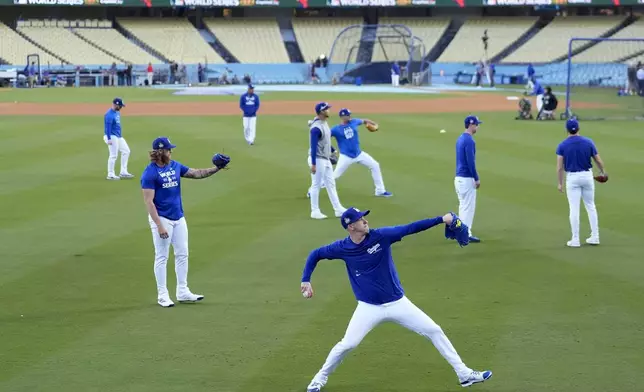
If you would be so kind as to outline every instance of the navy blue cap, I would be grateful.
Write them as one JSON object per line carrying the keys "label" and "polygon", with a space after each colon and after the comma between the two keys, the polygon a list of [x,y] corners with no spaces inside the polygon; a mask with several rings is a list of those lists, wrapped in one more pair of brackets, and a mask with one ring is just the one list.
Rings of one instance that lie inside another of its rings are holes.
{"label": "navy blue cap", "polygon": [[153,150],[162,149],[171,149],[176,148],[176,145],[173,145],[167,137],[159,137],[154,140],[152,144],[152,148]]}
{"label": "navy blue cap", "polygon": [[318,114],[322,111],[327,110],[332,106],[325,102],[320,102],[315,106],[315,110],[316,114]]}
{"label": "navy blue cap", "polygon": [[473,124],[476,125],[482,124],[482,121],[479,120],[477,116],[471,115],[469,116],[467,116],[464,121],[465,128],[467,128],[471,125]]}
{"label": "navy blue cap", "polygon": [[341,219],[342,226],[347,230],[348,225],[356,222],[362,218],[370,213],[371,210],[361,211],[354,207],[350,207],[342,214]]}
{"label": "navy blue cap", "polygon": [[566,127],[567,131],[573,133],[578,131],[579,129],[579,123],[577,119],[573,117],[573,118],[568,119],[566,122]]}
{"label": "navy blue cap", "polygon": [[350,110],[346,108],[342,108],[339,112],[339,116],[342,117],[347,116],[351,116],[351,114]]}
{"label": "navy blue cap", "polygon": [[123,107],[127,106],[124,104],[122,99],[117,97],[118,98],[114,98],[113,103],[114,104]]}
{"label": "navy blue cap", "polygon": [[255,88],[253,84],[248,84],[248,89],[254,89]]}

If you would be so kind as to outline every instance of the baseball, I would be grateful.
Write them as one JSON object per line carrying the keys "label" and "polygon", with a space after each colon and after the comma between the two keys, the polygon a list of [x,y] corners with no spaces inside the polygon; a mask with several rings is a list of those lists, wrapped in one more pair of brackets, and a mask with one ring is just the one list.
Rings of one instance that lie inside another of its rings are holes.
{"label": "baseball", "polygon": [[440,133],[446,133],[446,130],[442,129],[441,128]]}

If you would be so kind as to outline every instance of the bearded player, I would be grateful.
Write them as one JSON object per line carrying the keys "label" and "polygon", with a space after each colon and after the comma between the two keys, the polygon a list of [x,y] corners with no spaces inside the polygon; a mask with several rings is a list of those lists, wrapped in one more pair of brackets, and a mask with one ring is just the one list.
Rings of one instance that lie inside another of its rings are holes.
{"label": "bearded player", "polygon": [[379,163],[367,153],[361,150],[358,129],[359,126],[365,124],[372,130],[377,130],[377,124],[369,119],[352,118],[350,110],[346,108],[342,108],[339,113],[342,123],[332,128],[331,133],[336,139],[340,153],[337,165],[334,171],[334,178],[337,179],[342,176],[347,169],[355,163],[365,166],[370,169],[375,188],[375,195],[379,197],[392,197],[392,193],[386,191]]}
{"label": "bearded player", "polygon": [[203,179],[211,176],[227,166],[231,158],[222,154],[216,154],[213,158],[214,167],[203,169],[193,169],[171,159],[172,149],[177,148],[165,137],[159,137],[153,141],[150,156],[150,163],[143,172],[141,183],[144,201],[147,209],[149,222],[152,232],[155,255],[154,272],[157,284],[158,298],[158,304],[163,307],[171,307],[175,305],[170,298],[166,283],[167,263],[170,245],[174,248],[175,262],[175,271],[177,280],[176,293],[176,299],[180,302],[192,302],[201,301],[205,296],[192,293],[187,284],[188,264],[188,230],[183,210],[181,194],[181,178]]}

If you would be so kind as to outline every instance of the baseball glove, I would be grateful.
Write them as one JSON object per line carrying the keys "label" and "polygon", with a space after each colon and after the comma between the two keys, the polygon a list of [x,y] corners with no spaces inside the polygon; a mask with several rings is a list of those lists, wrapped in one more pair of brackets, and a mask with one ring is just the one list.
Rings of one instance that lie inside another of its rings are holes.
{"label": "baseball glove", "polygon": [[220,169],[224,169],[229,163],[231,159],[229,156],[219,153],[218,153],[213,156],[212,161],[212,162],[216,167]]}
{"label": "baseball glove", "polygon": [[371,132],[374,132],[378,130],[379,128],[378,124],[374,124],[368,123],[370,124],[366,124],[366,128]]}
{"label": "baseball glove", "polygon": [[335,152],[330,155],[330,161],[332,165],[336,165],[338,161],[338,156]]}
{"label": "baseball glove", "polygon": [[453,217],[451,224],[445,224],[445,237],[448,239],[453,239],[457,241],[461,247],[467,246],[469,243],[469,230],[468,226],[461,221],[462,220],[451,211],[452,219]]}
{"label": "baseball glove", "polygon": [[608,181],[608,175],[605,173],[601,173],[598,175],[594,176],[594,178],[597,182],[604,183]]}

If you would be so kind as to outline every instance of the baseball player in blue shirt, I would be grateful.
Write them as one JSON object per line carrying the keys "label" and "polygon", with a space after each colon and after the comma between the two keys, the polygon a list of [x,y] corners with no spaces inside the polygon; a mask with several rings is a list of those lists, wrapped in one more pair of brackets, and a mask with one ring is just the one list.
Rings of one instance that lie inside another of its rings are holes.
{"label": "baseball player in blue shirt", "polygon": [[170,245],[174,248],[175,262],[175,271],[177,279],[176,298],[179,302],[194,302],[202,300],[205,296],[191,293],[187,283],[188,265],[188,230],[183,210],[181,194],[181,178],[203,179],[211,176],[224,168],[230,161],[230,157],[222,154],[216,154],[213,158],[214,167],[203,169],[195,169],[187,167],[178,162],[171,159],[172,149],[176,148],[167,137],[159,137],[153,141],[150,156],[150,163],[143,172],[141,179],[141,186],[151,228],[155,253],[154,272],[157,284],[158,298],[158,304],[163,307],[171,307],[175,305],[170,298],[166,283],[167,263]]}
{"label": "baseball player in blue shirt", "polygon": [[336,139],[340,153],[337,165],[334,171],[334,178],[337,180],[352,164],[357,163],[366,166],[371,172],[375,188],[375,195],[382,197],[389,197],[393,195],[386,191],[381,172],[379,163],[375,160],[367,153],[361,150],[358,132],[358,127],[363,124],[368,124],[377,125],[372,121],[368,119],[351,118],[351,113],[349,109],[343,108],[338,112],[343,124],[335,126],[331,129],[331,133]]}
{"label": "baseball player in blue shirt", "polygon": [[254,86],[250,83],[248,86],[247,92],[241,95],[239,104],[243,114],[243,122],[244,134],[246,141],[249,145],[254,145],[256,134],[256,116],[260,106],[260,100],[258,95],[254,93]]}
{"label": "baseball player in blue shirt", "polygon": [[443,223],[450,226],[453,220],[457,220],[456,227],[460,226],[459,218],[450,213],[404,225],[370,229],[366,217],[370,210],[362,211],[352,207],[344,212],[341,217],[341,224],[348,233],[347,237],[312,251],[307,258],[301,281],[301,292],[305,298],[311,298],[314,293],[310,282],[311,276],[319,261],[325,259],[331,260],[340,259],[344,261],[351,286],[358,303],[342,340],[335,345],[328,355],[325,362],[308,386],[307,392],[319,392],[327,382],[329,376],[337,367],[351,350],[355,349],[367,334],[381,322],[392,321],[429,339],[455,371],[463,388],[484,381],[493,376],[491,371],[474,371],[465,365],[441,327],[407,298],[400,282],[392,256],[391,246],[406,236],[421,232]]}
{"label": "baseball player in blue shirt", "polygon": [[[121,118],[120,111],[125,105],[121,98],[115,98],[110,109],[104,114],[104,134],[103,138],[108,147],[109,153],[107,167],[107,180],[118,180],[121,178],[133,178],[134,176],[128,172],[128,163],[130,152],[129,146],[126,141],[122,136]],[[121,166],[119,176],[116,176],[114,169],[119,150],[121,153]]]}
{"label": "baseball player in blue shirt", "polygon": [[543,98],[545,91],[539,81],[535,81],[533,85],[533,89],[531,93],[528,95],[536,96],[536,105],[538,113],[537,118],[538,118],[541,113],[543,104]]}
{"label": "baseball player in blue shirt", "polygon": [[476,159],[475,161],[476,147],[473,135],[477,132],[479,125],[483,123],[475,116],[470,115],[464,119],[465,131],[458,138],[456,144],[456,171],[454,183],[459,202],[459,216],[462,220],[470,229],[470,242],[480,242],[479,238],[472,235],[471,229],[473,222],[476,204],[476,194],[477,190],[480,186],[480,182],[476,167]]}
{"label": "baseball player in blue shirt", "polygon": [[309,192],[311,209],[311,218],[316,219],[325,219],[328,217],[322,213],[319,206],[319,195],[323,182],[335,213],[335,217],[340,217],[342,213],[346,210],[340,202],[337,192],[331,161],[331,131],[328,124],[329,112],[331,105],[325,102],[320,102],[314,107],[317,115],[313,120],[309,122],[310,136],[310,145],[308,162],[311,172],[314,176],[312,185]]}
{"label": "baseball player in blue shirt", "polygon": [[392,87],[397,87],[399,86],[400,74],[401,73],[400,66],[395,62],[392,63],[391,72]]}
{"label": "baseball player in blue shirt", "polygon": [[569,136],[559,144],[556,150],[557,160],[558,190],[563,193],[563,172],[566,171],[566,192],[570,210],[569,217],[572,234],[572,239],[566,243],[568,247],[580,247],[579,231],[580,221],[580,199],[583,200],[588,215],[591,231],[591,236],[585,240],[587,244],[596,245],[600,244],[599,236],[598,215],[594,200],[595,187],[591,159],[595,161],[602,176],[605,175],[605,166],[599,155],[594,142],[589,138],[579,135],[580,126],[577,119],[571,118],[566,121],[566,128]]}

